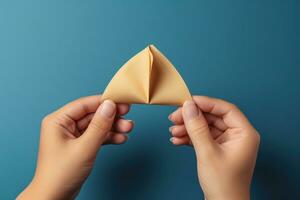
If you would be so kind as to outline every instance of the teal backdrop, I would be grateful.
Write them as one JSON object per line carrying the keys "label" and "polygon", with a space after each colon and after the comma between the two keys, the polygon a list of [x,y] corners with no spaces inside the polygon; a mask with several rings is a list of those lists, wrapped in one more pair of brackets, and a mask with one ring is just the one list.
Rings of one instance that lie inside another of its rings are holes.
{"label": "teal backdrop", "polygon": [[[244,111],[261,135],[261,145],[251,191],[253,199],[300,199],[299,185],[300,175],[300,134],[299,130],[300,118],[300,22],[300,1],[292,0],[229,0],[225,1],[207,0],[165,1],[153,0],[149,1],[51,0],[0,0],[0,152],[0,199],[14,199],[17,195],[29,182],[33,176],[38,149],[40,123],[43,117],[66,103],[80,97],[101,93],[114,74],[124,62],[147,45],[153,43],[170,58],[186,82],[193,94],[212,96],[228,100],[236,104]],[[196,164],[193,149],[188,147],[175,147],[169,143],[168,129],[171,124],[166,117],[175,107],[163,106],[133,105],[131,112],[128,116],[135,120],[136,126],[127,143],[121,146],[105,146],[98,156],[94,170],[79,194],[78,199],[102,199],[106,200],[127,199],[204,199],[197,180]]]}

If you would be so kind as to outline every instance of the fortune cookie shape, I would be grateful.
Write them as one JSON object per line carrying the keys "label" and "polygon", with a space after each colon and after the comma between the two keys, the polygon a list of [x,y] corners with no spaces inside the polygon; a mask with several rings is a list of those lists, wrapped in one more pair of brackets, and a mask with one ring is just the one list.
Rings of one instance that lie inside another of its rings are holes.
{"label": "fortune cookie shape", "polygon": [[149,104],[172,105],[182,105],[187,100],[191,99],[191,95],[184,81],[173,65],[171,63],[157,48],[152,45],[150,45],[133,57],[122,66],[112,79],[106,88],[102,96],[102,100],[109,99],[117,103],[140,104]]}

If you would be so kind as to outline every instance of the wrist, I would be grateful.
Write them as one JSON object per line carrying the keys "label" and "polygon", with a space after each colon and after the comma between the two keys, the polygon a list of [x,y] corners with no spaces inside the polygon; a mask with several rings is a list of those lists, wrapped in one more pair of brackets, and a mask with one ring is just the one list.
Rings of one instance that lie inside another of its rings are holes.
{"label": "wrist", "polygon": [[44,187],[40,185],[34,180],[31,181],[31,182],[17,198],[17,200],[26,200],[28,199],[33,200],[38,199],[43,200],[47,200],[54,199],[54,198],[47,190],[47,188],[42,188]]}
{"label": "wrist", "polygon": [[58,199],[56,200],[65,199],[75,199],[76,196],[79,191],[80,190],[70,193],[72,192],[63,191],[57,188],[51,187],[54,185],[33,179],[31,182],[25,189],[17,198],[17,200],[49,200]]}
{"label": "wrist", "polygon": [[205,193],[205,200],[250,200],[250,193],[249,189],[239,189],[238,188],[225,192],[221,193],[223,194],[211,195],[206,195]]}

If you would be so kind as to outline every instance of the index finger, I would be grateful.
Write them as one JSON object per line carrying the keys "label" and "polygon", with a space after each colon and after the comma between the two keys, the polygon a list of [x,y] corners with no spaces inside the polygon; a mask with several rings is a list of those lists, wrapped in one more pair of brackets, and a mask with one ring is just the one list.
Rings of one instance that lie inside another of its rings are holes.
{"label": "index finger", "polygon": [[[95,95],[93,96],[89,96],[80,98],[69,103],[64,106],[55,112],[60,115],[62,115],[60,114],[66,115],[72,119],[74,121],[76,121],[91,113],[94,113],[100,105],[101,103],[101,95]],[[123,115],[127,113],[129,110],[129,105],[127,104],[118,104],[117,106],[117,110],[119,115]]]}
{"label": "index finger", "polygon": [[233,104],[220,99],[213,98],[205,96],[193,96],[193,99],[199,108],[204,112],[212,114],[221,117],[226,125],[230,128],[240,128],[251,125],[250,123],[243,113]]}

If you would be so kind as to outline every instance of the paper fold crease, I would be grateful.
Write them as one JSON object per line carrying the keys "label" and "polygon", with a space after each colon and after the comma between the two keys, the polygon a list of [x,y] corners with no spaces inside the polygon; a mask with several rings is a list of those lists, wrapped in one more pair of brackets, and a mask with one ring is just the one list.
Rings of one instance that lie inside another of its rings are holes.
{"label": "paper fold crease", "polygon": [[133,57],[122,66],[112,79],[106,88],[102,96],[102,100],[110,99],[117,103],[140,104],[150,104],[173,105],[182,105],[185,100],[191,99],[191,95],[185,83],[173,65],[154,45],[150,45]]}

